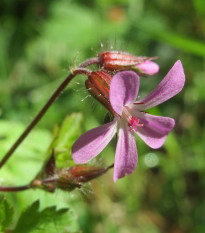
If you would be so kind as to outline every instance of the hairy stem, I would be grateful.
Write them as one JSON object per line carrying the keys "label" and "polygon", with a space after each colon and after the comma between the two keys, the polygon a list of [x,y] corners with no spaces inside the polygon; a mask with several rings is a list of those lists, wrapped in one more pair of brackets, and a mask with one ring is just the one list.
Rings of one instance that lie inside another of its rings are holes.
{"label": "hairy stem", "polygon": [[98,58],[93,58],[88,60],[87,60],[79,65],[79,67],[72,71],[73,72],[66,77],[66,78],[59,86],[54,92],[47,102],[46,103],[38,113],[32,121],[23,132],[15,142],[4,156],[0,162],[0,168],[4,165],[11,156],[13,153],[17,148],[23,141],[28,135],[34,127],[41,119],[56,99],[61,93],[72,79],[78,74],[82,74],[89,75],[90,73],[90,71],[86,69],[82,68],[92,64],[96,64],[100,61],[99,60]]}
{"label": "hairy stem", "polygon": [[[18,187],[12,186],[0,186],[0,192],[13,192],[24,191],[30,189],[34,189],[38,188],[46,190],[44,191],[54,192],[56,188],[56,185],[52,186],[52,183],[58,182],[59,176],[56,175],[52,177],[48,177],[42,180],[36,179],[33,180],[30,184],[21,186],[16,186]],[[114,167],[114,164],[111,165],[104,169],[104,172],[102,169],[101,173],[96,174],[96,176],[92,177],[92,174],[87,180],[85,176],[83,180],[83,175],[78,181],[75,185],[79,185],[79,189],[80,188],[82,183],[85,183],[91,181],[91,180],[103,175],[105,173],[110,169]],[[73,185],[73,180],[71,179],[70,182],[71,182],[70,185]],[[50,184],[50,186],[45,186],[43,185]],[[75,177],[67,177],[69,178],[73,178]],[[68,186],[69,184],[69,179],[68,180]]]}

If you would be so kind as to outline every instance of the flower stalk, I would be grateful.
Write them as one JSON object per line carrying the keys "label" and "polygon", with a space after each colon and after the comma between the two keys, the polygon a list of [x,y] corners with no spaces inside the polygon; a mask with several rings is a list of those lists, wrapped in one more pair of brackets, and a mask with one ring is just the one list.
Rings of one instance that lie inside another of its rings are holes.
{"label": "flower stalk", "polygon": [[27,190],[31,188],[30,185],[25,185],[23,186],[12,187],[10,186],[0,186],[0,192],[15,192]]}
{"label": "flower stalk", "polygon": [[13,192],[24,191],[30,189],[41,189],[45,191],[53,193],[56,189],[60,189],[66,191],[72,191],[77,188],[81,188],[82,185],[105,174],[108,170],[114,167],[113,163],[112,165],[111,165],[107,167],[102,167],[87,165],[78,165],[68,168],[62,169],[58,171],[53,176],[40,180],[42,179],[34,179],[30,184],[21,186],[14,187],[12,186],[0,186],[0,192]]}
{"label": "flower stalk", "polygon": [[67,86],[70,82],[76,75],[81,74],[89,75],[90,73],[91,72],[83,67],[85,67],[89,65],[98,63],[98,59],[94,58],[87,60],[81,64],[80,63],[79,67],[74,70],[68,75],[54,92],[46,103],[38,113],[32,121],[23,132],[10,148],[6,154],[4,156],[0,162],[0,168],[4,165],[11,156],[13,153],[24,140],[28,135],[31,131],[41,119],[45,114],[47,111],[57,98]]}

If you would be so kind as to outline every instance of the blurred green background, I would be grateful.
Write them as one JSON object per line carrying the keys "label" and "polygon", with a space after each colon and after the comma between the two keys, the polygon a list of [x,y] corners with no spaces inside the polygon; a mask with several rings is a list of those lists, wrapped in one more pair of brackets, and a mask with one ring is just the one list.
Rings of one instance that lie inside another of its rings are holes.
{"label": "blurred green background", "polygon": [[[6,194],[6,198],[14,205],[15,218],[18,219],[21,210],[39,198],[41,208],[51,205],[55,205],[59,208],[68,206],[73,212],[72,226],[68,232],[121,233],[183,233],[187,232],[205,233],[205,128],[204,123],[205,109],[205,0],[181,0],[177,1],[149,0],[58,0],[0,0],[0,6],[0,158],[7,151],[10,146],[43,105],[54,90],[68,73],[70,68],[90,57],[94,57],[103,50],[120,50],[143,56],[158,56],[157,62],[160,66],[160,72],[152,78],[141,78],[141,86],[140,95],[144,96],[158,84],[172,66],[176,60],[180,59],[183,64],[186,76],[186,83],[182,92],[170,100],[151,110],[153,114],[172,117],[176,119],[176,125],[173,132],[169,135],[163,147],[157,150],[152,150],[136,137],[139,157],[138,166],[133,174],[113,183],[112,170],[91,184],[71,193],[61,191],[51,194],[40,191],[29,191],[13,194]],[[32,133],[0,172],[0,185],[21,185],[32,180],[42,165],[54,125],[61,124],[66,115],[76,112],[82,113],[82,118],[77,124],[77,135],[103,123],[106,115],[106,110],[98,103],[88,95],[84,86],[85,76],[78,76],[56,101]],[[114,161],[115,145],[115,139],[92,164],[109,165]]]}

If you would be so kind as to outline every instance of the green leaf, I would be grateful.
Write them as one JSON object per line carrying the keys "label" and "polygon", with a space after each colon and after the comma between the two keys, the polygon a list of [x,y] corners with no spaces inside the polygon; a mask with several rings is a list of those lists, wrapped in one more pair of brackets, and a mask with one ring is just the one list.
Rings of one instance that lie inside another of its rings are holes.
{"label": "green leaf", "polygon": [[194,0],[192,1],[196,11],[197,11],[198,14],[204,17],[205,13],[205,4],[204,0]]}
{"label": "green leaf", "polygon": [[76,232],[76,231],[78,227],[74,226],[73,222],[75,222],[76,218],[74,214],[66,208],[61,209],[57,211],[55,206],[48,207],[41,211],[39,211],[39,201],[36,201],[24,211],[19,219],[15,228],[12,232],[15,233],[20,233],[18,232],[25,233],[42,233],[47,232],[51,233],[68,232]]}
{"label": "green leaf", "polygon": [[[41,167],[43,162],[45,159],[45,153],[49,145],[51,138],[50,134],[47,130],[34,129],[31,133],[14,153],[8,161],[5,166],[1,167],[1,177],[6,183],[11,185],[14,184],[15,186],[19,185],[23,185],[31,181],[35,176]],[[8,121],[0,120],[0,154],[1,158],[7,152],[10,147],[15,141],[23,131],[25,129],[25,125],[18,123]]]}
{"label": "green leaf", "polygon": [[[66,165],[70,166],[72,161],[71,156],[71,148],[73,144],[80,135],[81,134],[82,114],[80,113],[73,113],[65,118],[56,136],[56,131],[55,133],[55,138],[52,144],[52,149],[54,149],[56,156],[56,166],[59,168],[65,167]],[[69,160],[70,157],[70,162]]]}
{"label": "green leaf", "polygon": [[59,131],[58,137],[56,141],[55,142],[55,148],[60,150],[71,146],[76,139],[78,138],[81,133],[81,127],[80,127],[82,120],[82,114],[80,113],[74,113],[71,115],[67,116],[63,122]]}
{"label": "green leaf", "polygon": [[[14,153],[7,163],[0,169],[1,186],[16,186],[25,185],[31,182],[41,168],[44,161],[46,152],[51,141],[51,134],[46,130],[34,129],[31,133]],[[18,123],[4,120],[0,120],[0,159],[7,152],[10,147],[15,141],[23,131],[26,125]],[[38,198],[41,192],[30,190],[22,192],[14,193],[7,193],[7,199],[14,207],[17,212],[24,208]],[[54,203],[53,201],[49,203]]]}
{"label": "green leaf", "polygon": [[12,232],[29,232],[35,227],[39,220],[39,211],[38,213],[39,207],[39,201],[36,201],[24,211],[20,217],[17,223],[15,230]]}
{"label": "green leaf", "polygon": [[157,32],[152,32],[155,37],[160,41],[167,43],[177,48],[189,53],[200,56],[205,57],[205,46],[204,42],[199,41],[191,38],[187,38],[187,37],[170,32],[164,32],[160,31],[160,32],[155,31]]}
{"label": "green leaf", "polygon": [[[136,27],[141,31],[147,34],[152,38],[155,40],[168,44],[185,52],[203,57],[205,57],[205,46],[204,42],[194,38],[190,38],[185,35],[183,35],[176,33],[169,28],[161,16],[153,14],[149,14],[140,21]],[[149,26],[152,25],[152,27]]]}
{"label": "green leaf", "polygon": [[69,232],[66,230],[69,226],[69,220],[68,213],[68,209],[64,209],[56,210],[56,207],[52,206],[54,207],[49,207],[45,209],[40,213],[40,217],[38,222],[35,228],[30,231],[32,233],[41,233],[48,232],[52,233],[65,232]]}
{"label": "green leaf", "polygon": [[9,204],[6,199],[2,196],[0,196],[0,232],[5,232],[6,228],[7,230],[8,228],[11,224],[13,217],[13,209]]}

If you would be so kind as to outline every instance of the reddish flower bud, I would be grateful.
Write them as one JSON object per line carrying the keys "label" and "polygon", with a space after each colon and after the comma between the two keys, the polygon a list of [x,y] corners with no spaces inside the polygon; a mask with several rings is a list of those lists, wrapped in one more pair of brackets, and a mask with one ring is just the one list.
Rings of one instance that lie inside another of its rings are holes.
{"label": "reddish flower bud", "polygon": [[86,88],[87,88],[91,95],[101,103],[114,115],[114,111],[111,106],[110,104],[109,97],[109,93],[110,85],[112,77],[109,73],[103,70],[99,70],[101,71],[95,71],[91,73],[85,83]]}
{"label": "reddish flower bud", "polygon": [[100,176],[106,172],[109,171],[107,170],[113,166],[111,166],[106,168],[98,167],[87,165],[77,165],[75,166],[70,168],[69,170],[73,177],[75,177],[78,181],[83,183],[86,182],[87,182]]}
{"label": "reddish flower bud", "polygon": [[96,178],[100,176],[106,172],[111,168],[114,166],[112,165],[106,168],[98,167],[87,165],[77,165],[67,169],[63,169],[58,172],[58,178],[56,182],[56,187],[64,190],[71,191],[76,188],[80,188],[82,184],[80,183],[84,183]]}
{"label": "reddish flower bud", "polygon": [[81,186],[81,185],[75,177],[70,173],[70,169],[63,169],[59,171],[58,172],[58,178],[56,182],[56,187],[63,190],[70,191],[74,190],[76,188],[80,188]]}
{"label": "reddish flower bud", "polygon": [[[135,71],[140,73],[141,70],[136,69],[138,64],[142,64],[146,62],[146,61],[150,61],[156,59],[156,58],[147,57],[135,56],[131,54],[119,51],[108,51],[98,54],[98,55],[100,59],[100,66],[104,69],[111,71],[119,71],[123,70],[132,69]],[[143,72],[143,74],[151,74],[148,72]]]}

